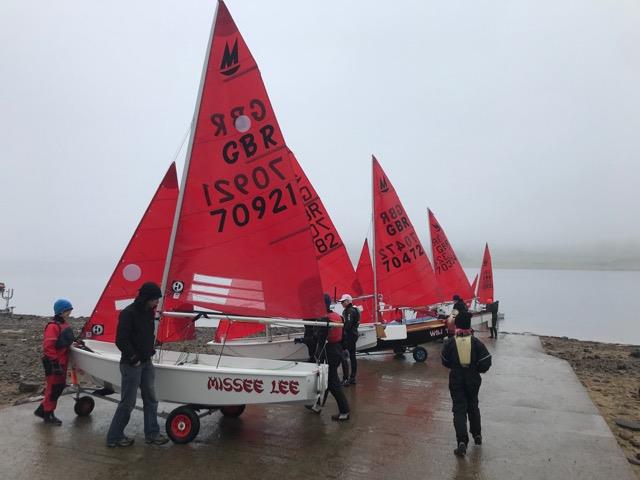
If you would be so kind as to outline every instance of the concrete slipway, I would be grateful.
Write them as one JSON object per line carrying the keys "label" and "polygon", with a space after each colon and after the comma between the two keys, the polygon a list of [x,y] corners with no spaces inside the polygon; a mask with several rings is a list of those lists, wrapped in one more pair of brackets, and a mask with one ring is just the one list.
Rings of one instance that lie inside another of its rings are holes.
{"label": "concrete slipway", "polygon": [[[446,371],[439,362],[440,344],[429,344],[429,358],[425,364],[415,363],[409,354],[403,360],[387,355],[363,357],[359,362],[358,385],[346,391],[353,410],[351,421],[339,424],[329,418],[337,409],[331,396],[322,415],[316,415],[299,406],[249,406],[240,419],[227,419],[216,413],[202,419],[202,428],[195,442],[185,445],[148,446],[144,443],[141,412],[135,412],[126,433],[137,440],[132,448],[107,449],[104,438],[116,405],[99,399],[90,418],[75,418],[71,396],[63,397],[56,413],[64,422],[60,428],[46,425],[33,416],[34,403],[0,409],[0,479],[34,479],[70,478],[122,480],[131,478],[180,479],[220,478],[229,479],[343,478],[348,479],[392,479],[396,478],[463,479],[636,479],[606,424],[567,362],[545,355],[536,336],[501,334],[497,342],[482,337],[494,354],[494,365],[485,376],[480,394],[484,443],[481,447],[470,445],[467,457],[460,459],[452,454],[455,443]],[[161,405],[160,410],[170,411],[171,405]]]}

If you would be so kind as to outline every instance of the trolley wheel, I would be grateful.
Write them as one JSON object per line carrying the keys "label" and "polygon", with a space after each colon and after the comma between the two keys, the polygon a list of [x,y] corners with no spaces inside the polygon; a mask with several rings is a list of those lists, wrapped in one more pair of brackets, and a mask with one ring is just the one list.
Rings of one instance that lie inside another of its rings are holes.
{"label": "trolley wheel", "polygon": [[221,413],[226,417],[235,418],[239,417],[245,410],[246,409],[246,405],[235,405],[231,406],[224,406],[220,408]]}
{"label": "trolley wheel", "polygon": [[416,362],[422,362],[426,361],[428,354],[427,350],[423,347],[419,346],[414,348],[413,353],[413,357]]}
{"label": "trolley wheel", "polygon": [[166,421],[166,431],[168,436],[174,443],[181,444],[185,444],[190,442],[196,437],[199,432],[200,426],[200,420],[198,415],[191,407],[185,406],[180,406],[172,411],[169,415]]}
{"label": "trolley wheel", "polygon": [[401,347],[394,347],[393,350],[394,354],[397,355],[402,355],[405,353],[406,349],[407,348],[403,346]]}
{"label": "trolley wheel", "polygon": [[93,398],[89,396],[84,396],[77,399],[74,406],[74,411],[78,416],[83,417],[90,415],[93,410],[95,406],[95,402]]}

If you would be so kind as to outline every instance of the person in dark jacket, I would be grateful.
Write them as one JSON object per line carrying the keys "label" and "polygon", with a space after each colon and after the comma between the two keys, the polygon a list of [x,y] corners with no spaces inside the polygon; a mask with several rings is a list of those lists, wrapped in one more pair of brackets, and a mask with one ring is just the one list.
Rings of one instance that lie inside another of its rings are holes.
{"label": "person in dark jacket", "polygon": [[[326,402],[329,392],[333,395],[337,402],[339,413],[330,417],[336,421],[345,421],[349,420],[350,414],[350,409],[348,401],[344,393],[338,374],[338,367],[341,363],[343,350],[342,343],[343,336],[342,329],[337,327],[321,327],[324,331],[324,335],[321,335],[323,345],[326,340],[326,346],[324,347],[329,368],[328,389],[325,391],[324,398],[321,405],[318,403],[308,408],[316,413],[320,413],[322,407]],[[331,298],[327,293],[324,297],[328,313],[325,319],[333,323],[342,323],[342,317],[334,312],[330,310]]]}
{"label": "person in dark jacket", "polygon": [[116,345],[121,350],[120,369],[122,377],[121,386],[121,399],[113,418],[107,436],[107,446],[111,448],[131,446],[135,440],[124,436],[124,430],[129,421],[131,412],[135,406],[137,391],[140,387],[143,402],[145,442],[149,444],[161,445],[167,442],[168,438],[160,434],[157,418],[157,402],[154,385],[155,374],[152,358],[155,353],[154,344],[155,310],[162,295],[160,287],[152,282],[147,282],[142,285],[134,302],[120,312],[116,336]]}
{"label": "person in dark jacket", "polygon": [[454,295],[452,299],[454,302],[453,309],[457,310],[459,313],[468,311],[468,309],[466,305],[459,295]]}
{"label": "person in dark jacket", "polygon": [[65,299],[59,299],[54,304],[54,319],[45,325],[43,344],[43,354],[42,361],[45,373],[46,383],[44,397],[34,414],[43,419],[45,423],[60,426],[63,422],[54,415],[57,402],[66,385],[66,376],[70,346],[75,340],[73,331],[67,320],[73,308],[72,303]]}
{"label": "person in dark jacket", "polygon": [[356,352],[356,345],[358,338],[358,329],[360,321],[360,313],[358,309],[352,305],[353,300],[350,294],[343,294],[339,301],[342,305],[344,309],[342,315],[344,321],[343,334],[343,348],[348,351],[350,363],[350,372],[344,371],[345,367],[343,363],[343,373],[344,377],[343,385],[346,386],[356,384],[357,365]]}
{"label": "person in dark jacket", "polygon": [[467,428],[467,417],[470,425],[469,429],[476,445],[482,445],[481,424],[481,417],[478,402],[478,394],[482,380],[480,374],[486,372],[491,365],[491,356],[483,343],[472,335],[470,325],[471,315],[467,312],[462,312],[456,318],[456,336],[446,341],[442,351],[442,363],[445,367],[450,369],[449,378],[449,387],[452,403],[453,421],[456,433],[457,448],[453,452],[459,456],[465,456],[469,439]]}
{"label": "person in dark jacket", "polygon": [[487,305],[487,309],[491,312],[492,320],[491,318],[490,333],[490,338],[497,338],[498,311],[499,305],[499,301],[494,301],[496,302],[491,302]]}

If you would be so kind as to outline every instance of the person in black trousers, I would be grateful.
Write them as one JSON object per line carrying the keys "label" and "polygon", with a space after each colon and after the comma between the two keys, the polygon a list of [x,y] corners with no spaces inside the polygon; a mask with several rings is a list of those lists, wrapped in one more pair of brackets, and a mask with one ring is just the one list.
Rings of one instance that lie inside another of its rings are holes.
{"label": "person in black trousers", "polygon": [[343,373],[344,377],[343,386],[347,386],[356,384],[357,363],[356,354],[356,344],[359,336],[358,331],[360,320],[360,312],[352,303],[353,300],[350,294],[343,294],[339,301],[340,301],[344,309],[342,313],[342,317],[344,321],[343,336],[343,348],[349,352],[350,368],[350,374],[344,371],[345,366],[343,363]]}
{"label": "person in black trousers", "polygon": [[488,303],[487,308],[491,313],[492,317],[490,329],[490,338],[497,338],[498,311],[499,305],[499,301]]}
{"label": "person in black trousers", "polygon": [[[332,420],[341,422],[349,420],[350,416],[350,407],[341,385],[337,370],[341,363],[343,350],[342,345],[342,329],[338,327],[321,327],[326,331],[324,337],[326,340],[326,347],[323,339],[322,344],[326,351],[326,357],[329,367],[328,388],[325,392],[322,404],[319,402],[312,406],[306,407],[316,413],[320,413],[327,399],[329,392],[333,395],[337,402],[339,414],[331,416]],[[324,296],[327,309],[327,315],[326,320],[333,323],[342,323],[342,318],[337,314],[330,310],[331,298],[327,293]]]}
{"label": "person in black trousers", "polygon": [[478,402],[478,394],[482,380],[480,374],[486,372],[491,365],[491,356],[484,344],[473,336],[470,326],[471,315],[467,312],[460,312],[456,318],[456,336],[446,341],[442,351],[442,363],[445,367],[450,369],[449,378],[449,387],[452,403],[453,421],[456,433],[457,448],[453,452],[459,456],[465,456],[469,439],[467,428],[467,417],[470,425],[469,429],[476,445],[481,445],[482,441],[481,428],[481,417]]}

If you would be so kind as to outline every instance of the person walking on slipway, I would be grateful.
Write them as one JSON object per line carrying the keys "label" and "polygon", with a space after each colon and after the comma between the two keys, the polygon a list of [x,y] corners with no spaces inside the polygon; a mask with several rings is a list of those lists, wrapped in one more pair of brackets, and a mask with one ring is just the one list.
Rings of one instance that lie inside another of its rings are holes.
{"label": "person walking on slipway", "polygon": [[444,345],[441,356],[443,366],[450,369],[449,378],[449,388],[452,401],[453,422],[456,434],[457,447],[454,451],[455,455],[462,456],[466,454],[469,438],[467,427],[467,417],[470,425],[469,429],[476,445],[482,445],[481,422],[478,395],[482,380],[480,374],[487,372],[491,365],[491,356],[486,347],[482,342],[473,336],[473,332],[470,327],[471,319],[471,314],[467,312],[460,312],[456,317],[456,324],[455,337],[447,340]]}

